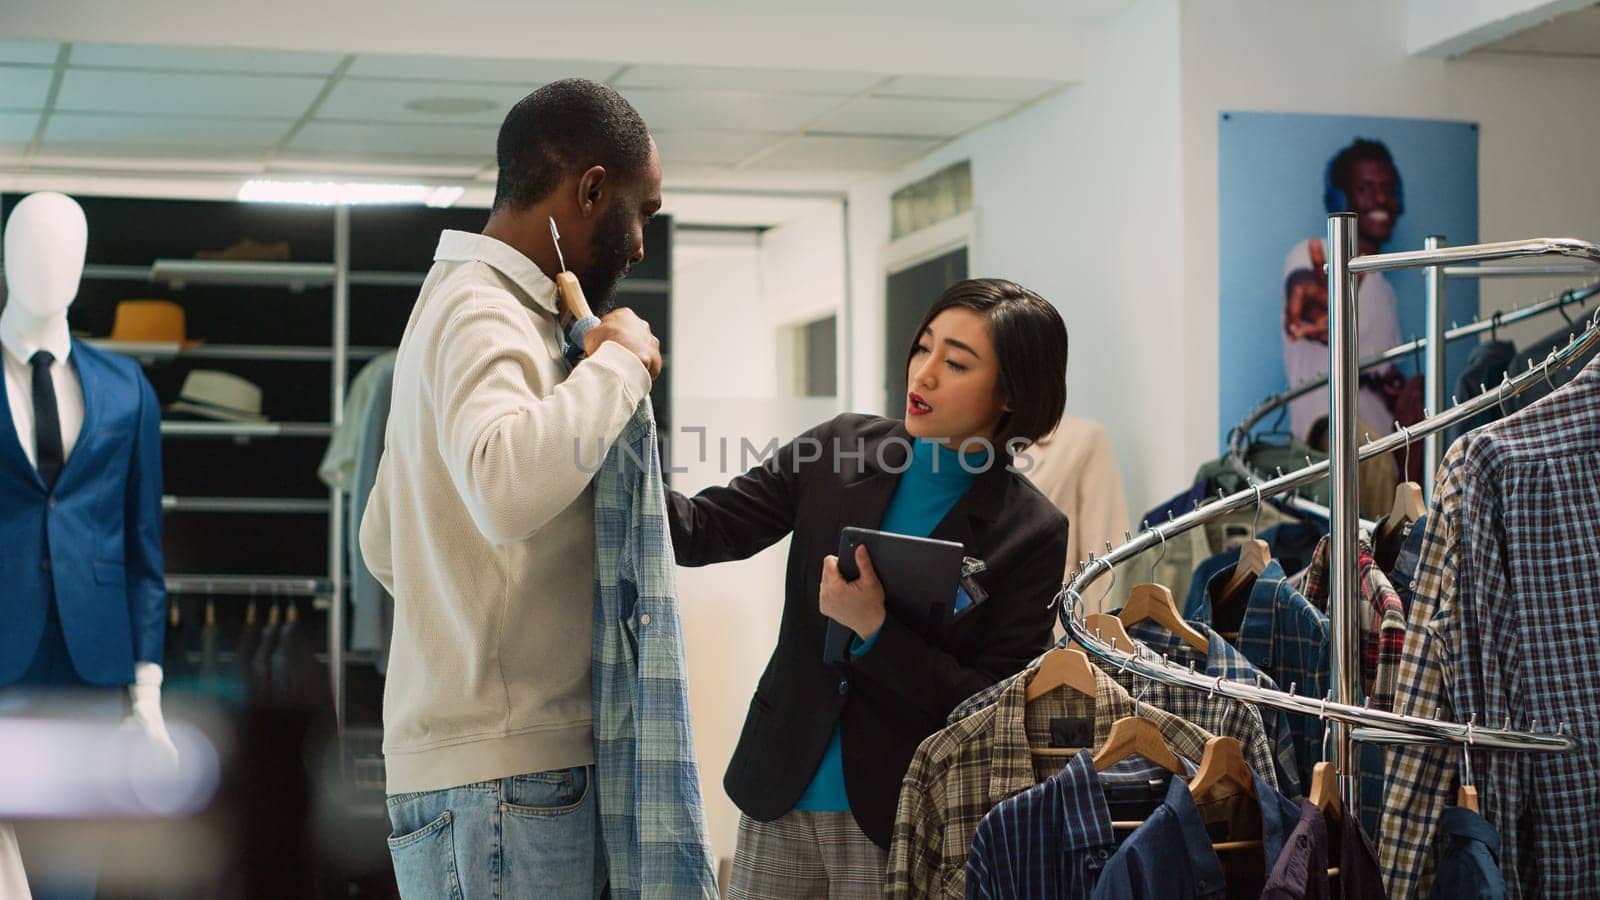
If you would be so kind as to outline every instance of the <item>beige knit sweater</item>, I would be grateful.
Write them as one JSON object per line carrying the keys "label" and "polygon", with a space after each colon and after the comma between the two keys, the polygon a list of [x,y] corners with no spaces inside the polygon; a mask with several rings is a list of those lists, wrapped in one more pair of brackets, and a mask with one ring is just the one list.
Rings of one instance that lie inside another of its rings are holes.
{"label": "beige knit sweater", "polygon": [[446,230],[399,347],[385,448],[359,534],[365,562],[395,600],[395,622],[384,699],[384,746],[389,794],[437,789],[592,762],[590,678],[594,565],[594,514],[590,475],[649,389],[650,378],[636,355],[611,342],[569,372],[556,317],[555,285],[519,251],[486,236]]}

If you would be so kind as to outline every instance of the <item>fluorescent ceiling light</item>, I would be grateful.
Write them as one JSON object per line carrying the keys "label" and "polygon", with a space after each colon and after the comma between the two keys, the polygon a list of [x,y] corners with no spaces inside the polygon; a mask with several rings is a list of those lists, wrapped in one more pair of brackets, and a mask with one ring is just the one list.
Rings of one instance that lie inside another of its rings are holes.
{"label": "fluorescent ceiling light", "polygon": [[464,187],[390,183],[290,181],[267,179],[252,179],[242,185],[237,196],[240,201],[302,204],[327,206],[338,205],[426,205],[432,207],[449,207],[464,194]]}

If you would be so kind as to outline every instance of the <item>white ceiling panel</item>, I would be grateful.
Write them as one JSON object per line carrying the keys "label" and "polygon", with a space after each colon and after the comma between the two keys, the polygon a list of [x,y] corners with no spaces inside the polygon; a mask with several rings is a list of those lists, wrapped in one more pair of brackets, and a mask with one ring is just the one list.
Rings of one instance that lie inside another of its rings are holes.
{"label": "white ceiling panel", "polygon": [[19,143],[26,144],[31,142],[41,116],[39,112],[0,112],[0,143]]}
{"label": "white ceiling panel", "polygon": [[904,136],[953,137],[1016,109],[1015,103],[996,101],[933,100],[898,98],[864,98],[852,101],[813,125],[813,130],[827,132]]}
{"label": "white ceiling panel", "polygon": [[16,63],[50,65],[54,63],[59,51],[60,44],[52,41],[0,41],[0,63]]}
{"label": "white ceiling panel", "polygon": [[67,113],[54,113],[47,124],[44,141],[46,147],[59,143],[115,145],[196,145],[214,147],[254,148],[262,154],[285,135],[294,124],[294,120],[228,119],[134,115],[98,115]]}
{"label": "white ceiling panel", "polygon": [[494,82],[521,85],[525,93],[548,82],[565,78],[580,77],[598,81],[605,81],[621,68],[621,64],[605,62],[522,59],[473,59],[421,56],[363,54],[356,59],[348,73],[356,77],[434,81]]}
{"label": "white ceiling panel", "polygon": [[50,68],[31,67],[0,67],[0,108],[19,110],[36,110],[45,108],[54,71]]}
{"label": "white ceiling panel", "polygon": [[1064,83],[1047,80],[989,77],[899,76],[873,91],[874,95],[883,96],[1028,101],[1060,87]]}
{"label": "white ceiling panel", "polygon": [[840,105],[841,98],[824,96],[767,94],[729,91],[668,91],[648,89],[627,89],[622,92],[653,130],[690,130],[703,129],[787,132],[799,130],[824,113]]}
{"label": "white ceiling panel", "polygon": [[378,157],[401,156],[417,158],[445,157],[478,159],[486,163],[494,158],[498,128],[382,125],[332,122],[311,122],[288,145],[295,151],[337,155]]}
{"label": "white ceiling panel", "polygon": [[[499,125],[511,107],[525,96],[529,88],[518,85],[396,81],[345,78],[338,83],[318,111],[318,120],[346,120],[445,125],[459,123]],[[446,114],[419,112],[405,108],[407,102],[423,100],[458,100],[482,100],[489,106],[479,111]]]}
{"label": "white ceiling panel", "polygon": [[180,176],[184,174],[245,173],[260,171],[262,155],[254,150],[181,144],[109,146],[102,144],[68,144],[62,143],[43,148],[30,160],[34,165],[45,168],[59,167],[91,172],[95,171],[121,175],[131,170],[168,172]]}
{"label": "white ceiling panel", "polygon": [[166,74],[124,71],[119,72],[68,70],[55,108],[73,111],[190,115],[219,115],[241,117],[299,118],[321,90],[324,79],[297,76]]}
{"label": "white ceiling panel", "polygon": [[740,162],[758,151],[783,139],[784,135],[758,132],[724,131],[662,131],[653,132],[658,145],[664,165],[695,164],[731,165]]}
{"label": "white ceiling panel", "polygon": [[735,90],[782,93],[802,93],[842,96],[858,94],[883,81],[886,77],[881,74],[844,72],[672,65],[641,65],[628,68],[614,83],[619,88],[646,88],[692,90]]}
{"label": "white ceiling panel", "polygon": [[812,169],[823,171],[879,171],[893,169],[929,151],[944,142],[936,139],[908,138],[884,138],[826,135],[809,135],[789,140],[772,153],[745,167],[745,171]]}
{"label": "white ceiling panel", "polygon": [[146,45],[85,44],[73,44],[70,60],[71,65],[140,69],[285,74],[330,75],[344,56],[337,53],[328,53],[208,47],[181,47]]}

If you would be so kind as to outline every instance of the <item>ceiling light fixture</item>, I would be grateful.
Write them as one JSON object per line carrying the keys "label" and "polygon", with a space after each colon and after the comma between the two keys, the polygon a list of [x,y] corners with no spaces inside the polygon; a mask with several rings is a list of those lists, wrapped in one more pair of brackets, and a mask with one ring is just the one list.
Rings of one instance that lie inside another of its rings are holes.
{"label": "ceiling light fixture", "polygon": [[285,203],[326,206],[345,205],[421,205],[440,208],[452,206],[465,192],[461,186],[436,186],[416,184],[349,182],[286,181],[271,179],[252,179],[242,185],[237,195],[239,200],[249,202]]}

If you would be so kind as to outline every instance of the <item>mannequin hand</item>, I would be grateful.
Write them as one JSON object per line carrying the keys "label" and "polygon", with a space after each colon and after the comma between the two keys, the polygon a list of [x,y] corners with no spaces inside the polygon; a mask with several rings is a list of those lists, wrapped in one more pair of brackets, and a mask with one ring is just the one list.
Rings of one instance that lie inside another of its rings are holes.
{"label": "mannequin hand", "polygon": [[825,557],[819,596],[819,610],[826,616],[849,628],[863,641],[878,633],[886,618],[885,594],[881,583],[877,577],[865,545],[857,545],[855,559],[860,575],[855,581],[846,581],[839,570],[838,557],[831,555]]}
{"label": "mannequin hand", "polygon": [[135,683],[129,686],[132,707],[130,715],[124,722],[124,727],[136,728],[144,733],[154,746],[161,760],[173,769],[178,767],[178,753],[165,725],[160,706],[160,688],[163,678],[163,671],[157,663],[141,662],[135,665]]}

